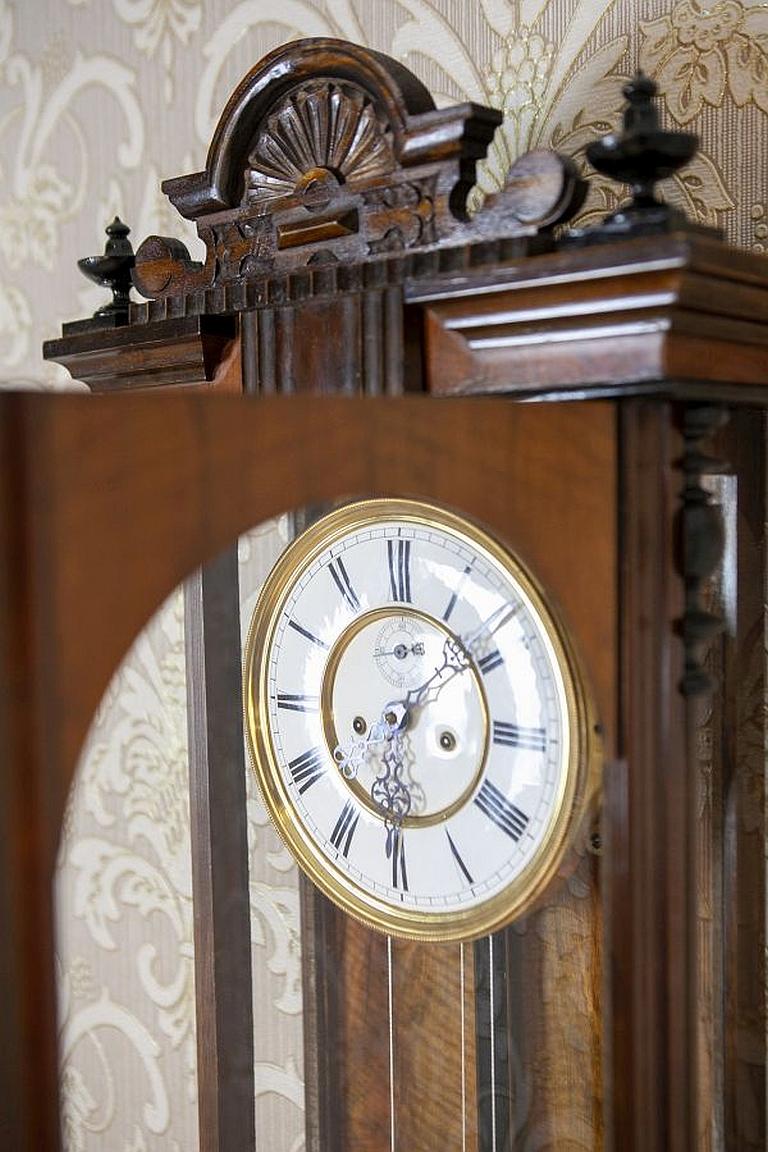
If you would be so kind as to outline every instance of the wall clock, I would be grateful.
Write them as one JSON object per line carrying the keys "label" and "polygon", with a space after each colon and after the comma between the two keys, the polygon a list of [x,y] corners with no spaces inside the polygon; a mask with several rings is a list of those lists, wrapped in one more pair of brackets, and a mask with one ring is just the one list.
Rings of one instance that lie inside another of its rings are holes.
{"label": "wall clock", "polygon": [[[736,253],[655,202],[653,180],[691,152],[657,128],[647,80],[629,86],[625,129],[601,155],[637,188],[636,204],[574,246],[555,243],[551,227],[572,212],[580,190],[570,163],[541,151],[517,161],[505,189],[469,221],[466,194],[500,116],[473,105],[436,109],[423,86],[398,63],[339,41],[306,41],[278,50],[246,77],[225,108],[203,171],[166,182],[171,202],[197,226],[207,257],[198,264],[177,241],[152,236],[137,251],[134,284],[148,300],[69,327],[46,351],[97,391],[195,385],[207,391],[259,394],[259,403],[188,396],[161,398],[144,419],[174,433],[174,455],[158,437],[123,443],[142,398],[89,408],[96,434],[33,421],[27,400],[7,427],[62,484],[56,500],[40,500],[53,524],[83,524],[66,500],[122,490],[134,475],[146,528],[160,523],[171,481],[142,454],[154,445],[177,485],[172,513],[136,560],[138,594],[169,589],[168,551],[175,579],[225,538],[192,533],[198,505],[206,524],[241,531],[255,519],[373,494],[408,493],[420,503],[378,505],[373,528],[359,503],[323,522],[285,553],[261,600],[249,656],[252,737],[275,813],[314,880],[301,885],[306,1147],[315,1152],[573,1147],[590,1152],[690,1152],[704,1145],[765,1148],[764,845],[764,775],[751,770],[738,693],[751,636],[760,636],[764,508],[764,423],[747,407],[764,405],[765,271],[758,257]],[[236,556],[206,563],[199,584],[199,661],[190,669],[203,699],[190,762],[201,1146],[207,1152],[252,1152],[254,1137],[253,1039]],[[703,650],[719,624],[704,594],[724,542],[704,471],[718,467],[713,435],[739,476],[726,537],[738,611],[714,656],[725,687],[709,720],[712,771],[701,773],[697,694],[709,685]],[[73,566],[58,562],[63,592],[50,611],[59,640],[45,649],[54,689],[37,691],[44,751],[75,712],[65,657],[86,677]],[[590,793],[592,695],[602,726],[600,835],[567,883],[548,883]],[[438,892],[453,940],[402,938],[427,916],[407,903]],[[37,1084],[31,1045],[16,1077],[26,1125],[56,1124],[21,1087]],[[111,484],[73,485],[84,443],[100,446]],[[42,963],[37,920],[7,938],[29,965]],[[420,839],[437,838],[453,887],[431,881],[432,851],[420,862]],[[504,403],[394,399],[406,392],[504,395]],[[434,563],[468,578],[464,586],[423,579],[428,526]],[[120,573],[87,586],[105,621],[120,615],[103,607]],[[2,848],[26,865],[27,844],[12,839],[30,820],[11,820]],[[526,606],[493,633],[488,626],[500,588],[504,604]],[[452,756],[457,776],[419,776],[416,751],[432,765]],[[482,827],[487,863],[463,839],[470,820]],[[452,674],[433,681],[421,662],[434,652]],[[385,530],[369,563],[361,534]],[[469,894],[478,878],[493,890],[486,907]],[[517,788],[511,766],[528,765],[527,793]],[[531,782],[544,764],[554,766],[551,787]],[[514,557],[524,557],[546,592],[538,592]],[[571,649],[578,648],[592,692],[587,693]],[[54,1035],[43,1035],[52,1084]],[[467,943],[512,916],[514,924]]]}
{"label": "wall clock", "polygon": [[346,911],[381,931],[427,940],[469,939],[493,930],[529,908],[557,871],[574,828],[583,822],[586,784],[593,761],[594,721],[572,649],[547,600],[518,560],[471,521],[437,506],[412,501],[379,499],[345,506],[316,522],[287,549],[267,579],[252,620],[246,653],[245,697],[249,743],[261,789],[277,827],[310,878]]}

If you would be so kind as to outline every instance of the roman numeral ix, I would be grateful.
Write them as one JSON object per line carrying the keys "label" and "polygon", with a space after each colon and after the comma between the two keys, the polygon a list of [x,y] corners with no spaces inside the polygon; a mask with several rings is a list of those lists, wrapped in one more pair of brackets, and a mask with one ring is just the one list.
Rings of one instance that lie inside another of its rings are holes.
{"label": "roman numeral ix", "polygon": [[474,801],[483,813],[497,825],[500,829],[517,842],[524,833],[530,818],[506,798],[498,788],[486,779]]}
{"label": "roman numeral ix", "polygon": [[494,721],[492,737],[494,744],[536,751],[546,751],[546,731],[541,728],[520,726],[515,724],[502,721]]}
{"label": "roman numeral ix", "polygon": [[404,602],[411,602],[410,566],[411,548],[411,541],[400,539],[387,539],[388,562],[391,594],[393,600]]}
{"label": "roman numeral ix", "polygon": [[281,709],[300,712],[315,712],[319,710],[319,696],[311,696],[300,694],[277,693],[277,706]]}

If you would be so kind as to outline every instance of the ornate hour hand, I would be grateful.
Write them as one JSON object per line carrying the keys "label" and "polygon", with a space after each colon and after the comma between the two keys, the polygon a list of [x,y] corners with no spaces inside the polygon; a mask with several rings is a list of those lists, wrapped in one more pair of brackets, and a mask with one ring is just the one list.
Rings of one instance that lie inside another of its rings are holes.
{"label": "ornate hour hand", "polygon": [[408,723],[408,715],[404,702],[394,702],[386,705],[381,718],[373,723],[364,735],[357,739],[353,739],[346,747],[339,743],[334,750],[333,758],[346,779],[353,779],[366,758],[370,746],[390,741],[395,733],[401,732]]}
{"label": "ornate hour hand", "polygon": [[366,759],[369,746],[381,743],[389,738],[391,728],[383,718],[372,724],[366,733],[358,739],[354,739],[346,746],[338,744],[333,752],[333,758],[345,778],[350,779],[355,778],[359,769]]}

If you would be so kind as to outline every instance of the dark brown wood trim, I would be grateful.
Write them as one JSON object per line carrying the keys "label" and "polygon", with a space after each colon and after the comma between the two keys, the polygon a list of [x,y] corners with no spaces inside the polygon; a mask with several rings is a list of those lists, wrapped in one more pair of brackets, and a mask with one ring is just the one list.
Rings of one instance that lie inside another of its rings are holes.
{"label": "dark brown wood trim", "polygon": [[[43,572],[38,561],[49,539],[51,516],[55,519],[55,465],[50,471],[48,457],[35,451],[36,438],[23,396],[6,393],[0,401],[0,688],[0,1064],[0,1146],[22,1152],[53,1151],[59,1148],[58,1036],[54,970],[53,873],[60,832],[64,789],[54,766],[61,752],[56,736],[57,705],[42,687],[40,670],[50,656],[52,605],[51,586],[60,576],[57,564]],[[41,507],[40,493],[47,493]]]}
{"label": "dark brown wood trim", "polygon": [[243,731],[237,550],[234,546],[208,563],[185,583],[185,614],[190,786],[190,822],[193,888],[199,1132],[201,1152],[254,1152],[254,1071],[248,847]]}
{"label": "dark brown wood trim", "polygon": [[620,750],[627,765],[626,787],[615,788],[605,815],[607,844],[626,847],[625,867],[615,867],[607,898],[609,989],[609,1081],[612,1152],[692,1152],[696,1147],[696,864],[697,770],[687,754],[685,701],[679,689],[684,669],[683,644],[676,631],[684,609],[684,583],[673,567],[682,442],[670,405],[631,400],[621,408],[621,515],[622,521]]}

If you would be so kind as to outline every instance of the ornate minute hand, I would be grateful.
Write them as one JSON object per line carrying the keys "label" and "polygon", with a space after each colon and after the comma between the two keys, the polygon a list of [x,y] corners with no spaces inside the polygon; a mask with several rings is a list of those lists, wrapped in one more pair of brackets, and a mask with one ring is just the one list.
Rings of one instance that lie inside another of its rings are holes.
{"label": "ornate minute hand", "polygon": [[480,639],[494,634],[518,611],[518,605],[504,603],[496,609],[470,633],[460,638],[450,636],[446,638],[443,647],[443,662],[422,685],[409,691],[403,703],[406,709],[421,706],[434,700],[446,683],[470,666],[470,659]]}
{"label": "ornate minute hand", "polygon": [[442,662],[428,679],[418,687],[410,690],[403,701],[404,708],[408,711],[415,707],[421,706],[435,699],[444,685],[457,674],[464,671],[469,665],[469,657],[462,641],[453,637],[447,637],[443,645]]}
{"label": "ornate minute hand", "polygon": [[372,724],[365,736],[351,742],[347,747],[338,744],[333,754],[340,771],[348,779],[354,778],[367,755],[369,746],[386,742],[390,745],[383,757],[385,768],[383,779],[399,775],[387,766],[387,757],[393,755],[392,738],[405,728],[410,711],[435,700],[446,683],[467,669],[478,641],[497,632],[518,610],[518,605],[504,602],[472,631],[461,638],[448,636],[443,645],[442,662],[421,685],[408,691],[404,699],[387,705],[380,719]]}

